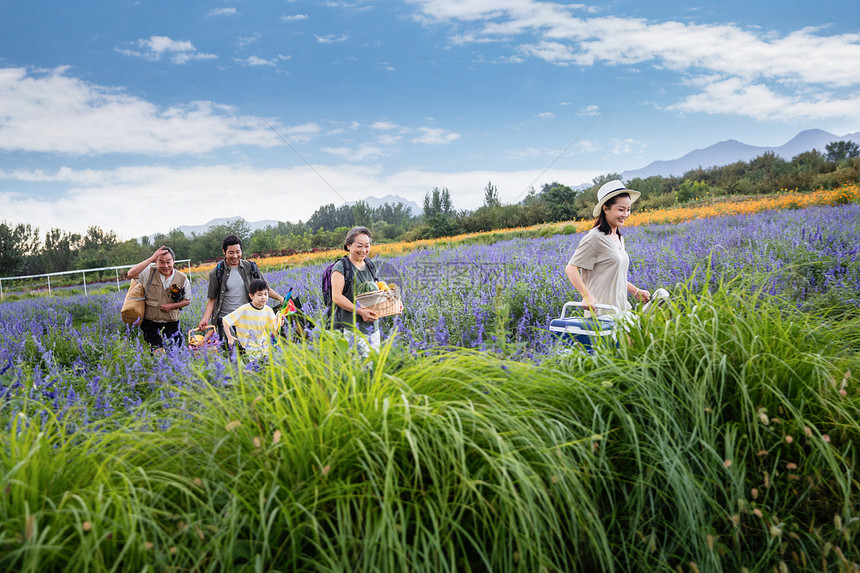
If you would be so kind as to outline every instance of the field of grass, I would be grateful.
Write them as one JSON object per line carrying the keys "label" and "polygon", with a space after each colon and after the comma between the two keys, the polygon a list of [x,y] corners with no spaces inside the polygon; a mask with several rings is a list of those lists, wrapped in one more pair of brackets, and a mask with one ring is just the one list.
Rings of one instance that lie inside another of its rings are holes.
{"label": "field of grass", "polygon": [[[35,571],[855,571],[860,563],[856,441],[860,435],[860,334],[857,205],[849,205],[636,227],[626,232],[635,282],[672,288],[672,304],[592,354],[578,351],[560,354],[545,327],[571,293],[560,273],[577,237],[542,237],[420,250],[384,261],[401,274],[408,312],[387,324],[383,351],[362,359],[338,336],[319,330],[307,343],[283,345],[268,361],[247,363],[181,348],[154,358],[117,318],[121,294],[21,300],[0,307],[0,571]],[[497,261],[513,264],[504,282],[448,280],[424,297],[420,265]],[[279,290],[300,289],[310,313],[318,312],[318,265],[268,274]],[[195,323],[204,303],[204,285],[195,285],[183,328]]]}
{"label": "field of grass", "polygon": [[[614,348],[547,359],[536,365],[465,349],[415,356],[391,346],[366,361],[351,355],[343,341],[325,335],[312,345],[292,345],[257,369],[228,365],[224,377],[212,383],[202,362],[186,372],[182,386],[154,382],[137,408],[84,425],[75,409],[58,410],[21,392],[4,398],[6,432],[0,452],[0,565],[6,570],[226,570],[617,571],[701,570],[852,570],[858,559],[858,486],[855,473],[860,397],[856,377],[859,323],[833,328],[806,314],[785,311],[765,296],[738,296],[723,288],[711,294],[684,293],[669,311],[646,319]],[[165,390],[174,403],[163,405]]]}

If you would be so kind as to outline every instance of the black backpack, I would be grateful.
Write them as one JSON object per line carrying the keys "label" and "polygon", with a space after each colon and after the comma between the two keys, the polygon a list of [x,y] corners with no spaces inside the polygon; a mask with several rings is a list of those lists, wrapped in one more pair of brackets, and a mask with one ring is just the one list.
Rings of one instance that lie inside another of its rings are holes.
{"label": "black backpack", "polygon": [[[343,294],[351,288],[353,279],[353,266],[347,255],[337,259],[327,266],[323,272],[321,284],[323,299],[323,304],[325,305],[327,315],[331,315],[333,306],[333,302],[331,286],[331,276],[334,265],[339,261],[343,261],[344,275],[344,283]],[[369,259],[365,259],[368,271],[370,271],[374,281],[378,280],[374,263]]]}

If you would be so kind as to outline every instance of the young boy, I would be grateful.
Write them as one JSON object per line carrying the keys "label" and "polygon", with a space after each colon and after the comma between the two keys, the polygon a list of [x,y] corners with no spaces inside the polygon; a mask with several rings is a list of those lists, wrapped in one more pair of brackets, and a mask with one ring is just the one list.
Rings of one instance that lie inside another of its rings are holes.
{"label": "young boy", "polygon": [[[276,326],[276,318],[272,309],[266,304],[269,297],[269,288],[265,280],[259,279],[250,280],[248,289],[250,301],[234,310],[223,318],[224,329],[228,344],[231,348],[238,340],[241,348],[250,353],[256,355],[264,354],[269,348],[272,334]],[[236,335],[232,335],[234,326]]]}

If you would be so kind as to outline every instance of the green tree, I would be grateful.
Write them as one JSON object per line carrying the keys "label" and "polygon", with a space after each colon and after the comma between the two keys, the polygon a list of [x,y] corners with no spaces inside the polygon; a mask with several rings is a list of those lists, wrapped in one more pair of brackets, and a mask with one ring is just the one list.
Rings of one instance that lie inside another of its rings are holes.
{"label": "green tree", "polygon": [[394,234],[394,226],[383,220],[376,221],[369,227],[372,232],[373,242],[377,243],[384,240],[390,241]]}
{"label": "green tree", "polygon": [[280,248],[289,249],[301,252],[302,251],[306,251],[312,248],[313,234],[307,230],[302,233],[297,232],[281,238],[281,240],[279,244]]}
{"label": "green tree", "polygon": [[452,202],[450,198],[450,194],[447,188],[440,189],[436,187],[429,193],[425,194],[423,212],[425,219],[427,219],[438,216],[448,217],[454,214]]}
{"label": "green tree", "polygon": [[836,163],[853,158],[860,157],[860,145],[852,141],[839,140],[841,141],[834,141],[826,145],[825,150],[827,160]]}
{"label": "green tree", "polygon": [[108,252],[108,256],[111,261],[113,266],[130,265],[135,264],[149,257],[155,249],[149,246],[145,247],[139,243],[136,239],[130,239],[126,241],[121,242],[112,247]]}
{"label": "green tree", "polygon": [[307,227],[313,230],[317,230],[321,228],[327,231],[331,231],[339,227],[350,227],[354,226],[355,216],[351,206],[346,204],[337,207],[333,204],[328,204],[317,209],[307,221]]}
{"label": "green tree", "polygon": [[446,187],[440,190],[437,186],[432,192],[426,194],[424,200],[424,221],[427,226],[427,237],[432,238],[446,236],[450,236],[457,233],[457,225],[455,217],[455,213],[448,189]]}
{"label": "green tree", "polygon": [[81,236],[75,233],[71,233],[58,228],[52,228],[45,236],[44,245],[40,253],[40,257],[44,272],[60,272],[70,270],[74,267],[78,249],[81,243]]}
{"label": "green tree", "polygon": [[[217,260],[223,256],[223,251],[222,247],[223,239],[228,235],[233,234],[229,228],[225,225],[216,225],[199,235],[195,234],[190,249],[189,258],[196,262],[204,262]],[[157,240],[153,243],[159,244]]]}
{"label": "green tree", "polygon": [[[174,250],[177,259],[183,259],[190,258],[191,247],[193,240],[187,236],[179,229],[172,229],[163,239],[156,247],[162,244],[169,247]],[[149,248],[144,250],[147,257],[151,254],[154,248]]]}
{"label": "green tree", "polygon": [[550,221],[566,221],[576,218],[576,201],[578,192],[566,185],[554,181],[551,185],[545,185],[542,193],[548,209]]}
{"label": "green tree", "polygon": [[370,227],[373,222],[373,211],[365,201],[361,200],[353,204],[351,209],[352,211],[353,219],[352,226],[359,226]]}
{"label": "green tree", "polygon": [[386,230],[386,237],[392,239],[404,233],[418,219],[412,214],[411,207],[401,202],[394,204],[386,203],[374,209],[373,210],[373,220],[378,222],[383,221],[392,227]]}
{"label": "green tree", "polygon": [[499,197],[498,188],[492,184],[491,180],[487,185],[484,190],[484,206],[488,208],[492,208],[501,206],[501,202]]}
{"label": "green tree", "polygon": [[541,194],[537,192],[533,186],[529,188],[529,189],[527,194],[520,203],[524,206],[527,206],[532,204],[539,203],[543,201]]}
{"label": "green tree", "polygon": [[90,226],[81,241],[76,262],[76,268],[81,269],[113,266],[109,255],[110,251],[118,242],[117,236],[114,231],[105,231],[97,226]]}
{"label": "green tree", "polygon": [[222,225],[216,226],[217,228],[222,229],[224,233],[222,239],[228,235],[237,235],[243,243],[243,245],[248,242],[251,236],[251,228],[247,221],[240,217],[229,221]]}
{"label": "green tree", "polygon": [[677,199],[681,203],[704,197],[709,190],[709,186],[705,182],[701,181],[684,180],[679,187],[677,191]]}
{"label": "green tree", "polygon": [[264,229],[259,229],[253,232],[249,244],[249,255],[254,253],[259,254],[265,254],[279,249],[279,245],[278,238],[273,229],[271,227]]}
{"label": "green tree", "polygon": [[7,276],[13,276],[24,271],[28,257],[38,254],[40,243],[38,228],[34,229],[28,224],[20,223],[16,225],[2,221],[0,225],[0,275]]}
{"label": "green tree", "polygon": [[620,174],[614,172],[606,174],[595,177],[592,181],[595,188],[598,188],[604,184],[611,181],[616,180],[621,180],[622,178]]}

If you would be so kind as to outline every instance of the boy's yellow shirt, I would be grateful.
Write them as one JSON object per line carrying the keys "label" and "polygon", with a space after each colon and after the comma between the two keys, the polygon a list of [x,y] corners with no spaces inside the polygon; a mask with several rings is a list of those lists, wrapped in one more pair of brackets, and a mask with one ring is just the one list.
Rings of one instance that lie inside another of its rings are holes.
{"label": "boy's yellow shirt", "polygon": [[225,330],[235,326],[237,340],[246,351],[255,352],[266,352],[271,345],[271,336],[275,329],[277,322],[273,311],[268,305],[264,305],[262,309],[255,308],[252,303],[246,303],[227,315],[223,319]]}

